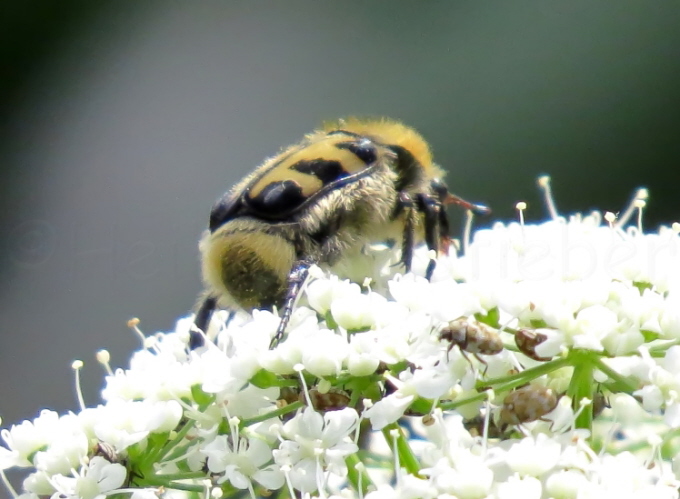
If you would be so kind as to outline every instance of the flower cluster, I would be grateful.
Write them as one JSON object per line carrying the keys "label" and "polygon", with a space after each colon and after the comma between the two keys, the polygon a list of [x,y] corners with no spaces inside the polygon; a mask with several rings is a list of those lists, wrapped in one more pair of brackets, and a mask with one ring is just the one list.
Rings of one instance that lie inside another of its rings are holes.
{"label": "flower cluster", "polygon": [[509,223],[476,232],[462,255],[440,255],[431,281],[423,277],[431,255],[424,249],[416,252],[412,274],[398,274],[399,253],[387,245],[369,248],[362,263],[328,272],[315,267],[290,321],[285,339],[272,349],[268,348],[280,321],[276,312],[213,313],[204,347],[190,352],[187,345],[194,318],[180,319],[174,332],[145,338],[143,348],[132,356],[130,367],[108,375],[101,405],[60,416],[51,411],[2,431],[5,447],[0,447],[0,469],[30,468],[20,498],[98,499],[115,494],[141,499],[197,494],[204,497],[257,496],[285,488],[291,497],[350,498],[513,498],[678,497],[680,473],[680,335],[680,227],[662,228],[654,235],[597,213],[566,219],[556,215],[544,224]]}

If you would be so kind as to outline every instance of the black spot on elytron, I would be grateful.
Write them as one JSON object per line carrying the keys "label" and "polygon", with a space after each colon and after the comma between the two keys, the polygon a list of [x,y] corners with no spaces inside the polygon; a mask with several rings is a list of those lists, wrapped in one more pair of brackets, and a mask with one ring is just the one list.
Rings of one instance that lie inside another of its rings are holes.
{"label": "black spot on elytron", "polygon": [[241,206],[240,200],[227,195],[218,201],[213,207],[210,214],[209,229],[211,233],[213,232],[230,220],[233,219]]}
{"label": "black spot on elytron", "polygon": [[401,146],[393,145],[388,147],[397,154],[397,161],[395,168],[399,176],[395,185],[396,191],[401,191],[412,185],[416,184],[423,174],[422,166],[408,150]]}
{"label": "black spot on elytron", "polygon": [[269,183],[257,196],[249,198],[248,203],[251,208],[256,212],[260,214],[276,218],[284,216],[302,205],[307,199],[303,194],[300,186],[295,182],[291,180]]}
{"label": "black spot on elytron", "polygon": [[290,167],[290,169],[306,174],[311,175],[316,177],[325,185],[345,177],[349,174],[343,169],[342,165],[339,161],[320,159],[308,160],[303,160],[299,161]]}
{"label": "black spot on elytron", "polygon": [[340,149],[346,149],[353,153],[367,165],[374,163],[377,158],[376,148],[371,141],[367,139],[357,141],[345,142],[336,144],[336,147]]}

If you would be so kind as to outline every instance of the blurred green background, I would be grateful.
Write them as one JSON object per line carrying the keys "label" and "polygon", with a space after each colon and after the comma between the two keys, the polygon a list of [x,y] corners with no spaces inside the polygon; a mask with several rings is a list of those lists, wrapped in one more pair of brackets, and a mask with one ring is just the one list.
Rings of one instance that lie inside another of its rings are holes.
{"label": "blurred green background", "polygon": [[84,359],[85,401],[96,405],[103,375],[93,356],[100,347],[111,350],[113,366],[126,367],[128,354],[139,345],[124,323],[138,315],[145,333],[168,329],[190,309],[200,288],[197,241],[214,200],[250,169],[325,120],[348,115],[385,115],[416,127],[428,139],[454,193],[493,206],[496,218],[513,219],[516,201],[529,201],[528,219],[538,220],[546,215],[534,185],[537,174],[551,173],[558,207],[563,213],[594,208],[618,211],[639,185],[652,191],[645,217],[647,227],[680,219],[678,196],[680,153],[680,2],[639,0],[550,2],[358,1],[236,1],[222,2],[4,1],[0,18],[0,234],[0,412],[6,425],[35,415],[42,406],[62,411],[76,407],[70,365],[74,358]]}

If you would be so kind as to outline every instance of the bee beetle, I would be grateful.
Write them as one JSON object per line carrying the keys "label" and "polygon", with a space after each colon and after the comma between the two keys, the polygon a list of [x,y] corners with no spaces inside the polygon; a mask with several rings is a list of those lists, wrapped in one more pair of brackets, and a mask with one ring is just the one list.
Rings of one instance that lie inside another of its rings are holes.
{"label": "bee beetle", "polygon": [[467,317],[461,317],[448,323],[439,333],[439,338],[449,343],[447,350],[447,355],[456,344],[464,356],[466,352],[471,353],[482,363],[487,364],[484,360],[479,357],[479,354],[488,355],[494,355],[500,353],[504,348],[502,340],[499,334],[496,330],[485,324],[469,320]]}
{"label": "bee beetle", "polygon": [[[449,226],[444,206],[455,202],[476,213],[487,213],[489,208],[469,203],[449,193],[441,177],[443,172],[433,162],[428,144],[416,131],[398,122],[385,119],[369,120],[348,119],[331,124],[309,134],[299,143],[289,147],[266,161],[221,198],[212,208],[209,225],[200,242],[203,279],[206,291],[195,318],[195,326],[204,332],[214,308],[271,309],[275,306],[282,311],[280,324],[272,343],[272,347],[282,338],[296,299],[312,264],[332,266],[344,255],[361,248],[367,244],[391,240],[401,242],[401,261],[406,271],[410,271],[414,245],[424,242],[436,254],[449,248]],[[203,344],[203,335],[193,332],[190,343],[192,349]],[[430,260],[425,277],[431,278],[436,261]]]}
{"label": "bee beetle", "polygon": [[554,410],[557,406],[559,398],[552,389],[540,386],[528,385],[510,392],[504,399],[500,414],[500,423],[505,426],[510,425],[516,425],[541,420],[545,421],[544,416]]}
{"label": "bee beetle", "polygon": [[552,357],[542,357],[535,351],[536,347],[547,340],[548,336],[545,334],[535,330],[523,329],[518,329],[515,335],[515,342],[518,348],[518,350],[528,357],[537,361],[548,361],[552,359]]}

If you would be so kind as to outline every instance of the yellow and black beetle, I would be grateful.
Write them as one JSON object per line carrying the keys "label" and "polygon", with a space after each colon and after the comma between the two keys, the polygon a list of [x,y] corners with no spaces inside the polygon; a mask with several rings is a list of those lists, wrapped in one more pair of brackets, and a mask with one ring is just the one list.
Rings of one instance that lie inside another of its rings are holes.
{"label": "yellow and black beetle", "polygon": [[[312,264],[332,266],[347,252],[359,249],[367,244],[391,240],[401,242],[401,259],[406,271],[410,270],[414,246],[423,242],[436,254],[448,250],[449,228],[445,205],[457,203],[477,212],[488,212],[486,207],[469,203],[449,193],[441,178],[442,170],[433,162],[429,146],[419,133],[401,123],[386,119],[368,120],[348,119],[333,123],[309,134],[299,143],[291,146],[266,161],[221,198],[212,208],[209,226],[200,243],[205,291],[195,321],[198,330],[205,330],[212,312],[217,307],[231,309],[270,309],[275,306],[282,310],[281,321],[272,345],[282,338],[297,296]],[[194,348],[203,344],[203,335],[194,332],[190,346]],[[425,275],[430,279],[436,263],[431,260]]]}

